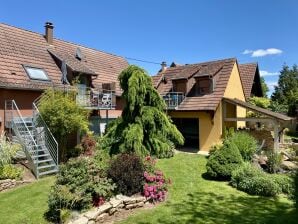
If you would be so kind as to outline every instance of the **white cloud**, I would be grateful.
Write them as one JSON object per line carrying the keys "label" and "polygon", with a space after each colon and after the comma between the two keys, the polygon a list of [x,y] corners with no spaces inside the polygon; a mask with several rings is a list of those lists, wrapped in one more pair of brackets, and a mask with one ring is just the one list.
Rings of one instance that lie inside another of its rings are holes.
{"label": "white cloud", "polygon": [[262,49],[252,50],[247,49],[242,52],[242,54],[250,54],[252,58],[253,57],[263,57],[269,55],[274,55],[281,54],[283,51],[279,49],[275,48],[270,48],[266,49]]}
{"label": "white cloud", "polygon": [[264,70],[260,70],[260,75],[263,76],[278,76],[279,74],[279,72],[269,72]]}
{"label": "white cloud", "polygon": [[278,83],[279,82],[272,81],[270,82],[266,82],[267,85],[269,89],[269,94],[270,96],[273,92],[275,88],[276,85],[277,87]]}

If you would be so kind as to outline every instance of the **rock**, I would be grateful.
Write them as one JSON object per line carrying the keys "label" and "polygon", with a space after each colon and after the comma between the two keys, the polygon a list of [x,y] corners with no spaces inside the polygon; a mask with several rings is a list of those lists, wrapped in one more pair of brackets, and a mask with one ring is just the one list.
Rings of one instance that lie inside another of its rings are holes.
{"label": "rock", "polygon": [[109,215],[108,213],[103,213],[97,217],[96,219],[97,223],[99,221],[105,220],[103,219]]}
{"label": "rock", "polygon": [[127,196],[126,196],[119,194],[121,195],[116,195],[115,199],[116,197],[116,199],[124,201],[124,200],[128,200],[131,198]]}
{"label": "rock", "polygon": [[125,206],[124,203],[119,204],[116,208],[119,209],[123,208]]}
{"label": "rock", "polygon": [[109,211],[109,215],[113,215],[117,210],[116,208],[111,208]]}
{"label": "rock", "polygon": [[83,216],[84,216],[90,220],[95,220],[97,216],[101,214],[99,210],[98,212],[98,209],[93,209],[83,214]]}
{"label": "rock", "polygon": [[90,220],[89,219],[88,224],[95,224],[95,221],[94,220]]}
{"label": "rock", "polygon": [[283,161],[281,165],[281,168],[287,170],[293,170],[297,169],[297,164],[293,162],[289,161]]}
{"label": "rock", "polygon": [[138,203],[137,202],[136,207],[143,207],[144,206],[144,202],[142,201]]}
{"label": "rock", "polygon": [[112,208],[112,205],[108,202],[104,203],[106,204],[101,205],[98,209],[98,215],[99,215],[107,211]]}
{"label": "rock", "polygon": [[88,220],[89,222],[88,218],[84,217],[85,216],[81,216],[80,218],[72,222],[72,224],[88,224]]}
{"label": "rock", "polygon": [[126,209],[129,210],[127,209],[132,209],[137,207],[137,204],[133,203],[135,204],[129,204],[125,206],[125,210]]}
{"label": "rock", "polygon": [[146,201],[146,198],[142,196],[139,196],[134,198],[137,203],[139,202],[143,202]]}
{"label": "rock", "polygon": [[109,201],[113,207],[114,208],[118,207],[121,203],[122,204],[123,201],[121,199],[113,198]]}

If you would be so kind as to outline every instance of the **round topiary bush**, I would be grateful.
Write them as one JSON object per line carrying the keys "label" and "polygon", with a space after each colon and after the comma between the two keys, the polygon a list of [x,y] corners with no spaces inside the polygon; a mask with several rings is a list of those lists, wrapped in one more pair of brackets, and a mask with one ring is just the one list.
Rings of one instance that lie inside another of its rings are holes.
{"label": "round topiary bush", "polygon": [[144,166],[142,161],[140,157],[135,154],[131,153],[132,154],[121,154],[116,157],[111,163],[108,169],[107,174],[108,172],[108,177],[112,179],[117,186],[117,191],[125,195],[130,196],[143,190],[144,174]]}
{"label": "round topiary bush", "polygon": [[230,137],[229,138],[230,141],[234,143],[237,147],[244,161],[251,161],[252,159],[252,157],[257,150],[257,142],[254,137],[245,132],[236,132]]}
{"label": "round topiary bush", "polygon": [[213,178],[223,180],[229,180],[231,176],[233,170],[235,170],[243,161],[240,153],[238,149],[234,143],[230,141],[226,140],[223,146],[220,150],[216,150],[215,152],[211,154],[206,165],[208,175]]}

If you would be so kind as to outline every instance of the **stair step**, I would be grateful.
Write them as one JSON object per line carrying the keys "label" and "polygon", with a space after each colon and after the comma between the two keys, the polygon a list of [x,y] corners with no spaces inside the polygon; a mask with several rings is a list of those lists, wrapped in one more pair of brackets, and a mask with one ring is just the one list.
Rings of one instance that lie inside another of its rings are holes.
{"label": "stair step", "polygon": [[35,161],[35,164],[39,164],[40,163],[53,161],[53,159],[51,157],[50,159],[40,160],[39,159],[36,163]]}
{"label": "stair step", "polygon": [[39,176],[47,175],[48,174],[57,173],[58,171],[58,169],[55,169],[51,170],[43,172],[39,172]]}
{"label": "stair step", "polygon": [[33,158],[37,158],[49,156],[51,155],[48,153],[44,153],[46,154],[41,154],[34,156],[32,156]]}
{"label": "stair step", "polygon": [[55,167],[56,167],[56,164],[49,164],[51,165],[46,165],[37,167],[38,170],[46,168]]}

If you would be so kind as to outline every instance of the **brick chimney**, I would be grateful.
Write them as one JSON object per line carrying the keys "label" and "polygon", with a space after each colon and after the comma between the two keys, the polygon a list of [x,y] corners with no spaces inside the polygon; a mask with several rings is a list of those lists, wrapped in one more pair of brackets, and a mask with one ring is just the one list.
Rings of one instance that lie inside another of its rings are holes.
{"label": "brick chimney", "polygon": [[166,70],[167,69],[167,65],[165,61],[164,60],[161,64],[161,70],[162,72]]}
{"label": "brick chimney", "polygon": [[47,42],[51,45],[53,44],[53,30],[54,28],[53,23],[49,22],[46,22],[45,25],[45,38]]}

